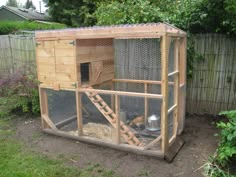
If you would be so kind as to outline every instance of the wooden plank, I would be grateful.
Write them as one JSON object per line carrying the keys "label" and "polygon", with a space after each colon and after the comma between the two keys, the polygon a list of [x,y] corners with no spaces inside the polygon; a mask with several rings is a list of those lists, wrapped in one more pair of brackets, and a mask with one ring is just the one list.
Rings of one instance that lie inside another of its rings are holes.
{"label": "wooden plank", "polygon": [[96,61],[108,60],[112,60],[114,57],[114,53],[112,52],[107,52],[105,53],[95,53],[85,54],[81,54],[77,55],[77,63],[91,62]]}
{"label": "wooden plank", "polygon": [[[180,75],[179,74],[175,74],[177,75],[174,75],[174,104],[176,105],[177,109],[174,110],[173,121],[173,134],[174,132],[173,136],[176,137],[177,135],[178,127],[179,121],[178,123],[179,111],[179,100],[180,102],[179,98],[180,90],[179,86],[180,82],[179,84],[179,79]],[[174,48],[175,46],[174,51],[175,49],[174,54],[175,52],[174,61],[174,66],[176,71],[179,71],[179,46],[180,42],[179,44],[179,39],[176,39],[175,41]],[[169,109],[168,112],[169,114]]]}
{"label": "wooden plank", "polygon": [[[148,111],[148,99],[146,98],[144,98],[144,115],[145,123],[147,123]],[[144,93],[148,93],[148,84],[146,83],[144,83]]]}
{"label": "wooden plank", "polygon": [[168,115],[173,111],[177,109],[177,104],[174,105],[170,108],[168,110]]}
{"label": "wooden plank", "polygon": [[42,115],[48,115],[49,111],[48,110],[48,102],[46,90],[44,88],[40,88],[39,86],[39,93],[40,105],[41,119],[42,123],[42,127],[43,129],[48,128],[49,128],[49,126],[46,121],[42,118]]}
{"label": "wooden plank", "polygon": [[176,137],[176,139],[172,145],[165,154],[164,158],[167,162],[171,163],[184,144],[183,138],[182,140],[180,137]]}
{"label": "wooden plank", "polygon": [[75,57],[67,57],[63,56],[61,57],[57,56],[56,58],[56,62],[55,63],[59,65],[75,65],[76,64],[75,59]]}
{"label": "wooden plank", "polygon": [[76,42],[73,40],[56,40],[55,43],[55,48],[60,49],[65,49],[74,48],[74,45],[76,44],[72,44]]}
{"label": "wooden plank", "polygon": [[65,73],[58,72],[56,73],[56,77],[55,77],[57,82],[63,81],[64,83],[64,81],[69,82],[76,82],[76,77],[74,73]]}
{"label": "wooden plank", "polygon": [[54,55],[54,48],[41,48],[37,49],[37,57],[53,57]]}
{"label": "wooden plank", "polygon": [[150,148],[160,141],[162,137],[161,135],[154,140],[144,147],[144,150],[146,150]]}
{"label": "wooden plank", "polygon": [[[126,79],[114,79],[111,81],[116,82],[120,82],[135,83],[141,83],[145,84],[143,83],[152,84],[161,84],[162,82],[163,81],[158,81],[144,80],[140,80]],[[173,85],[175,83],[173,82],[168,82],[169,85]]]}
{"label": "wooden plank", "polygon": [[75,52],[74,48],[55,48],[55,56],[58,57],[75,57]]}
{"label": "wooden plank", "polygon": [[106,74],[108,73],[102,73],[101,76],[101,82],[104,82],[112,80],[114,78],[114,74],[116,73],[112,72],[110,73]]}
{"label": "wooden plank", "polygon": [[113,39],[111,38],[106,38],[104,39],[83,39],[77,40],[77,47],[93,46],[111,46],[113,43]]}
{"label": "wooden plank", "polygon": [[118,95],[115,95],[115,106],[116,120],[116,143],[119,144],[120,144],[120,99]]}
{"label": "wooden plank", "polygon": [[168,77],[175,75],[179,73],[179,71],[175,71],[170,73],[169,72]]}
{"label": "wooden plank", "polygon": [[55,130],[45,129],[43,132],[54,135],[63,137],[72,139],[83,142],[87,143],[94,144],[101,146],[103,146],[115,149],[137,154],[140,155],[144,155],[152,157],[160,158],[164,158],[164,155],[162,151],[158,150],[146,150],[144,151],[142,147],[133,146],[122,144],[116,145],[118,144],[109,143],[102,141],[104,140],[98,140],[100,139],[85,136],[77,137],[79,136],[71,135],[70,133],[58,130],[54,131]]}
{"label": "wooden plank", "polygon": [[90,84],[96,84],[101,82],[101,76],[103,69],[103,62],[101,61],[95,61],[97,62],[92,62],[91,64],[91,68],[90,72],[91,70]]}
{"label": "wooden plank", "polygon": [[43,49],[48,48],[51,49],[49,48],[54,48],[54,41],[41,41],[36,43],[38,44],[37,47],[38,49],[45,48]]}
{"label": "wooden plank", "polygon": [[61,128],[64,126],[69,124],[77,119],[77,115],[74,115],[61,121],[56,123],[55,126],[60,129]]}
{"label": "wooden plank", "polygon": [[83,128],[82,113],[82,107],[81,96],[81,92],[80,94],[77,90],[75,93],[76,95],[76,103],[77,117],[78,133],[79,136],[82,136],[83,134]]}
{"label": "wooden plank", "polygon": [[69,65],[70,64],[66,65],[60,64],[56,64],[56,72],[63,73],[70,73],[71,75],[75,75],[74,66],[73,64]]}
{"label": "wooden plank", "polygon": [[91,46],[81,47],[81,46],[77,48],[77,55],[95,54],[102,54],[107,53],[105,54],[110,54],[114,52],[114,50],[113,46]]}
{"label": "wooden plank", "polygon": [[57,129],[53,122],[51,120],[48,116],[49,115],[43,114],[41,115],[43,119],[51,129],[56,130]]}
{"label": "wooden plank", "polygon": [[161,54],[162,74],[161,73],[162,78],[161,91],[163,97],[162,101],[161,114],[161,127],[162,145],[162,151],[165,153],[168,149],[168,111],[167,113],[168,105],[168,59],[169,53],[170,39],[171,38],[166,35],[165,35],[162,37],[161,46],[162,44],[161,51],[162,49]]}
{"label": "wooden plank", "polygon": [[100,93],[104,94],[117,95],[130,96],[137,97],[141,97],[154,98],[161,99],[163,98],[162,95],[158,94],[147,94],[143,93],[129,92],[119,91],[103,90],[97,89],[83,88],[79,88],[78,91],[81,92],[89,92]]}

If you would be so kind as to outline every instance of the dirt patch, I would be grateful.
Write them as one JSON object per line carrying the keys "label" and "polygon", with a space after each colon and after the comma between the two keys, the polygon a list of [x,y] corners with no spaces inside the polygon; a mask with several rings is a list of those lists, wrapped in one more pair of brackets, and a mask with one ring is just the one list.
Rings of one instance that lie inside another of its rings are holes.
{"label": "dirt patch", "polygon": [[20,120],[16,121],[16,138],[20,139],[27,146],[37,153],[42,153],[52,158],[60,158],[64,160],[66,164],[81,168],[85,167],[89,164],[94,164],[98,163],[107,169],[111,169],[117,176],[132,177],[142,176],[155,177],[190,177],[198,177],[203,176],[201,173],[203,169],[199,169],[204,163],[210,155],[214,154],[218,141],[214,135],[217,131],[213,124],[212,126],[213,118],[209,117],[189,116],[186,120],[186,126],[181,138],[185,139],[185,144],[171,165],[163,160],[146,157],[118,151],[93,145],[90,145],[72,140],[45,134],[41,132],[40,119],[28,120]]}

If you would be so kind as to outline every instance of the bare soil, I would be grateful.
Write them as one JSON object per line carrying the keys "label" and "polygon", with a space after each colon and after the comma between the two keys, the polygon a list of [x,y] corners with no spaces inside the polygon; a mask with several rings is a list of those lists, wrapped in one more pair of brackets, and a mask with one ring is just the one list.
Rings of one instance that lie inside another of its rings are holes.
{"label": "bare soil", "polygon": [[105,168],[114,171],[117,176],[130,177],[146,176],[151,177],[201,177],[203,169],[201,167],[206,161],[211,154],[212,156],[216,149],[218,141],[214,134],[218,132],[213,124],[214,118],[207,116],[188,116],[186,119],[185,130],[181,136],[185,140],[185,144],[172,163],[168,163],[164,160],[151,158],[105,148],[78,142],[73,140],[63,138],[42,133],[41,128],[40,119],[18,119],[16,122],[16,138],[26,145],[28,148],[36,153],[44,154],[54,159],[61,159],[68,165],[73,166],[78,168],[82,168],[90,164],[99,164]]}

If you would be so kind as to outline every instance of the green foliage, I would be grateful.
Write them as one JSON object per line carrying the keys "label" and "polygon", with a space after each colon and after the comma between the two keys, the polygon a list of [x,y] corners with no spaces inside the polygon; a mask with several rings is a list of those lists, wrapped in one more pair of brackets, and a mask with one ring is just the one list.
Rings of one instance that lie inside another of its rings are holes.
{"label": "green foliage", "polygon": [[143,0],[131,1],[133,0],[127,0],[123,2],[113,1],[109,3],[105,2],[100,3],[98,8],[95,13],[97,20],[97,24],[100,25],[104,25],[123,24],[130,24],[141,23],[156,22],[161,21],[162,14],[159,8],[155,6],[152,5],[149,1]]}
{"label": "green foliage", "polygon": [[1,96],[0,101],[0,118],[2,118],[13,115],[12,114],[12,113],[17,114],[24,113],[28,113],[34,115],[38,115],[40,111],[39,97],[38,88],[38,82],[36,78],[35,72],[30,68],[24,67],[23,69],[19,70],[5,79],[0,79],[0,92]]}
{"label": "green foliage", "polygon": [[217,159],[219,163],[223,166],[227,165],[230,161],[231,160],[236,158],[236,110],[232,110],[234,111],[225,111],[220,113],[220,115],[225,115],[228,119],[228,121],[226,122],[221,122],[217,124],[217,127],[221,129],[220,138],[220,142],[219,147],[217,153]]}
{"label": "green foliage", "polygon": [[236,13],[236,1],[234,0],[202,0],[202,2],[197,5],[192,13],[192,14],[189,19],[189,25],[188,30],[193,33],[220,33],[234,35],[236,34],[236,21],[235,17]]}
{"label": "green foliage", "polygon": [[96,8],[96,2],[91,0],[66,0],[68,1],[62,0],[48,0],[50,1],[46,4],[49,8],[49,13],[51,16],[53,21],[59,22],[73,27],[80,26],[91,26],[95,24],[96,23],[96,19],[95,18],[92,14],[93,14]]}
{"label": "green foliage", "polygon": [[219,135],[220,139],[220,141],[217,149],[216,154],[214,157],[210,158],[209,162],[208,162],[204,165],[206,174],[206,176],[213,177],[231,177],[235,176],[235,174],[231,174],[233,169],[230,168],[231,164],[231,163],[235,163],[236,155],[236,110],[231,110],[233,111],[224,111],[219,114],[227,117],[227,121],[221,121],[217,123],[217,127],[221,130]]}
{"label": "green foliage", "polygon": [[197,53],[194,48],[194,41],[193,41],[191,36],[188,37],[187,52],[187,78],[190,79],[193,77],[193,72],[195,64],[195,62],[205,61],[203,60],[205,59],[203,55]]}
{"label": "green foliage", "polygon": [[30,21],[22,22],[15,22],[5,21],[1,21],[0,24],[0,35],[10,34],[12,33],[16,33],[22,30],[27,30],[31,31],[38,30],[57,29],[65,28],[66,26],[62,24],[54,23],[50,24],[46,24],[34,22],[28,22]]}

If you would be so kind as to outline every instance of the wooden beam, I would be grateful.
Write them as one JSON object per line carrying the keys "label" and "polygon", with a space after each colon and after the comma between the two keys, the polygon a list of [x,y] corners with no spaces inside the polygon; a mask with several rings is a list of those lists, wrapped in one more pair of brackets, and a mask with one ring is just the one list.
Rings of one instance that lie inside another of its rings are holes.
{"label": "wooden beam", "polygon": [[39,87],[39,93],[40,103],[41,117],[42,127],[43,129],[48,128],[51,126],[49,125],[48,125],[46,121],[42,118],[42,115],[47,115],[47,117],[49,113],[48,108],[48,101],[47,96],[46,89],[42,88]]}
{"label": "wooden beam", "polygon": [[[148,109],[148,100],[145,96],[144,101],[144,115],[145,123],[147,123]],[[144,83],[144,93],[148,93],[148,84],[146,83]]]}
{"label": "wooden beam", "polygon": [[[138,80],[124,79],[112,79],[113,82],[120,82],[133,83],[137,83],[146,84],[144,83],[151,84],[161,84],[162,82],[161,81],[157,81],[145,80]],[[168,84],[173,85],[174,85],[174,82],[168,82]]]}
{"label": "wooden beam", "polygon": [[144,97],[151,98],[162,99],[162,95],[158,94],[147,94],[143,93],[131,92],[118,91],[104,90],[96,89],[84,88],[80,88],[79,87],[78,92],[92,92],[104,94],[117,95],[129,96],[138,97]]}
{"label": "wooden beam", "polygon": [[78,134],[80,136],[84,135],[83,134],[83,129],[82,114],[82,108],[81,97],[81,93],[80,93],[77,91],[75,92],[76,96],[76,102],[77,118]]}
{"label": "wooden beam", "polygon": [[116,120],[116,143],[119,144],[120,144],[120,99],[118,95],[115,95],[115,106]]}
{"label": "wooden beam", "polygon": [[161,61],[162,67],[162,75],[161,73],[162,79],[161,91],[163,98],[162,102],[161,115],[161,127],[162,145],[162,150],[164,154],[167,152],[168,148],[168,108],[168,61],[169,51],[170,41],[170,37],[166,36],[168,35],[166,34],[162,37],[161,46],[161,54],[162,63]]}
{"label": "wooden beam", "polygon": [[60,128],[72,122],[77,119],[77,115],[74,115],[61,121],[55,124],[56,127],[59,128]]}
{"label": "wooden beam", "polygon": [[177,106],[177,104],[175,104],[170,108],[168,110],[168,116],[172,111],[176,110]]}
{"label": "wooden beam", "polygon": [[179,73],[179,71],[175,71],[170,73],[169,72],[168,77],[175,75]]}
{"label": "wooden beam", "polygon": [[42,117],[43,119],[51,129],[56,130],[57,129],[53,122],[51,120],[48,116],[49,115],[43,114],[42,113]]}
{"label": "wooden beam", "polygon": [[144,150],[146,150],[150,148],[155,145],[155,144],[161,140],[162,136],[161,135],[158,137],[150,143],[144,147]]}
{"label": "wooden beam", "polygon": [[[180,75],[178,74],[176,75],[174,75],[174,104],[175,104],[177,109],[174,109],[173,126],[173,133],[174,139],[177,135],[178,125],[179,124],[178,120],[179,114],[179,93],[180,95],[179,79]],[[174,48],[175,52],[174,50],[174,67],[176,71],[179,71],[179,43],[180,45],[178,37],[175,41]]]}
{"label": "wooden beam", "polygon": [[83,142],[91,144],[112,148],[114,149],[132,153],[140,155],[143,155],[156,158],[164,158],[164,155],[162,151],[158,150],[143,150],[143,148],[142,147],[132,146],[124,144],[118,144],[120,145],[105,142],[96,138],[89,137],[85,136],[77,137],[79,136],[72,135],[67,132],[65,132],[58,130],[45,129],[43,132],[54,135],[72,139]]}

